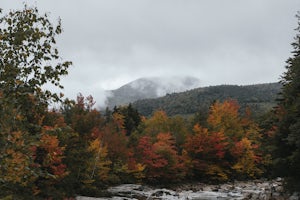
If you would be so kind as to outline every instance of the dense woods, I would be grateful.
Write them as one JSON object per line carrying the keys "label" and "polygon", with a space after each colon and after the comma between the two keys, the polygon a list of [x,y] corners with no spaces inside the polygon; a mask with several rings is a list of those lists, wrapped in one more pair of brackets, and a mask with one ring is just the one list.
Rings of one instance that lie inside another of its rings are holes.
{"label": "dense woods", "polygon": [[[191,117],[170,116],[163,109],[158,109],[149,116],[142,116],[131,104],[102,112],[95,108],[95,102],[92,96],[85,97],[79,94],[76,100],[63,100],[63,94],[56,94],[42,88],[47,82],[60,87],[60,77],[66,74],[71,61],[62,62],[57,49],[54,46],[56,36],[62,32],[60,22],[54,27],[49,21],[47,15],[39,15],[37,8],[29,8],[25,6],[23,10],[11,12],[0,18],[0,123],[0,199],[61,199],[73,197],[77,195],[99,195],[100,190],[112,184],[127,183],[167,184],[188,181],[196,181],[216,183],[239,179],[240,180],[277,176],[286,177],[287,183],[293,186],[292,190],[299,190],[299,175],[300,135],[299,131],[300,95],[299,87],[300,73],[299,57],[300,41],[299,33],[295,38],[293,55],[287,62],[287,71],[282,78],[283,89],[277,107],[267,112],[259,120],[249,106],[241,106],[237,100],[231,98],[221,99],[215,98],[213,102],[204,105],[207,113],[195,113]],[[59,102],[61,106],[55,109],[50,107],[52,102]]]}
{"label": "dense woods", "polygon": [[274,110],[274,120],[272,121],[274,138],[274,147],[273,154],[276,174],[287,178],[289,188],[300,191],[300,117],[300,11],[296,16],[298,20],[297,34],[294,38],[292,55],[286,62],[286,71],[281,78],[281,83],[283,87],[281,94],[281,98],[279,99],[278,106]]}
{"label": "dense woods", "polygon": [[188,116],[199,112],[203,114],[208,113],[208,108],[215,100],[224,101],[227,99],[234,99],[238,100],[242,110],[248,107],[252,109],[254,115],[258,117],[276,105],[276,99],[281,88],[281,84],[277,83],[268,83],[266,84],[260,84],[244,86],[232,85],[225,85],[204,87],[198,88],[184,92],[168,94],[163,97],[152,99],[144,99],[136,101],[132,103],[133,107],[137,109],[142,115],[147,116],[152,115],[155,110],[161,109],[165,111],[169,116],[178,115]]}

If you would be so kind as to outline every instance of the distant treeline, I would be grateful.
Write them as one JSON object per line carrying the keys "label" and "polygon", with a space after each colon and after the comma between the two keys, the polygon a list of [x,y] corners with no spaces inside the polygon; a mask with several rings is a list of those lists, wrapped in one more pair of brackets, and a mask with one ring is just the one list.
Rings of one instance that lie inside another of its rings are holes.
{"label": "distant treeline", "polygon": [[184,92],[179,93],[167,94],[166,96],[154,99],[150,99],[138,100],[131,105],[138,110],[142,115],[146,116],[150,116],[154,111],[159,110],[164,110],[169,116],[178,115],[190,115],[194,114],[198,112],[203,113],[207,113],[209,106],[213,103],[218,100],[223,101],[227,99],[236,99],[241,106],[243,111],[246,107],[250,107],[253,111],[253,114],[258,116],[262,114],[276,105],[276,100],[280,91],[281,87],[282,87],[280,83],[269,83],[267,84],[260,84],[244,86],[230,85],[226,85],[214,86],[199,88]]}

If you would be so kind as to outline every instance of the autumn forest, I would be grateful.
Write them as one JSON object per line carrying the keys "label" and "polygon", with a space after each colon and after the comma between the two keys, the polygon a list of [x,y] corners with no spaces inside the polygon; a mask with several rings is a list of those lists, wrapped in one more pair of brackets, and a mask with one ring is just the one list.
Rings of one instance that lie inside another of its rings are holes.
{"label": "autumn forest", "polygon": [[[99,111],[92,96],[85,97],[79,93],[76,100],[66,99],[62,93],[58,94],[43,88],[45,84],[52,84],[63,89],[60,81],[61,77],[67,75],[71,61],[62,62],[58,51],[55,47],[56,37],[63,31],[60,22],[54,25],[50,22],[47,15],[40,14],[38,9],[25,6],[23,10],[12,11],[0,17],[0,159],[0,199],[63,199],[72,198],[78,195],[94,196],[101,195],[101,190],[111,185],[126,183],[160,184],[164,185],[195,181],[207,183],[218,183],[236,180],[245,180],[261,178],[283,177],[286,181],[286,189],[299,191],[300,187],[300,131],[300,59],[300,19],[298,15],[298,32],[292,45],[294,49],[291,57],[287,61],[286,71],[281,78],[282,89],[278,97],[276,106],[259,116],[253,116],[251,108],[241,109],[238,101],[234,99],[221,100],[215,99],[208,107],[208,113],[196,113],[189,117],[177,115],[168,116],[164,110],[157,110],[149,116],[142,116],[132,104]],[[60,107],[52,107],[53,103]]]}

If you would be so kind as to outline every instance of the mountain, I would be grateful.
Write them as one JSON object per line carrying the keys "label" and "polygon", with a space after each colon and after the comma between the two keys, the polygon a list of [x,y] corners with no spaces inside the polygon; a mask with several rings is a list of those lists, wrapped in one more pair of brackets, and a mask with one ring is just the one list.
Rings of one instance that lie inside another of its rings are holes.
{"label": "mountain", "polygon": [[223,101],[227,99],[234,99],[238,101],[242,110],[249,106],[255,115],[259,115],[265,112],[274,106],[275,106],[275,101],[281,88],[281,84],[277,83],[269,83],[267,84],[260,84],[244,86],[232,85],[225,85],[205,87],[194,89],[184,92],[168,94],[166,96],[154,99],[147,99],[139,100],[133,103],[133,107],[137,109],[142,115],[147,116],[151,115],[154,111],[160,109],[165,111],[169,116],[178,115],[189,115],[194,114],[198,112],[204,115],[208,113],[209,106],[216,100]]}
{"label": "mountain", "polygon": [[195,88],[200,87],[200,80],[196,78],[188,76],[181,77],[155,77],[141,78],[131,82],[115,90],[106,91],[109,95],[107,99],[106,104],[109,108],[113,108],[115,106],[123,105],[132,102],[143,99],[149,99],[161,97],[169,93],[181,92]]}

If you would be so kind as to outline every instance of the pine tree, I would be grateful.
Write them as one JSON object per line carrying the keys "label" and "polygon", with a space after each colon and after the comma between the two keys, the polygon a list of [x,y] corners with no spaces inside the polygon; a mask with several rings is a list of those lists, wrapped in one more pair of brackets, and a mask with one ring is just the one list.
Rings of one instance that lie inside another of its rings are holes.
{"label": "pine tree", "polygon": [[296,29],[297,33],[295,39],[292,45],[294,49],[292,52],[292,56],[287,60],[286,71],[281,78],[282,87],[281,98],[278,103],[276,110],[277,118],[277,123],[276,121],[277,128],[274,140],[274,145],[275,147],[273,153],[275,168],[275,175],[285,177],[288,183],[290,189],[300,191],[300,121],[300,11],[296,16],[298,20],[298,26]]}

